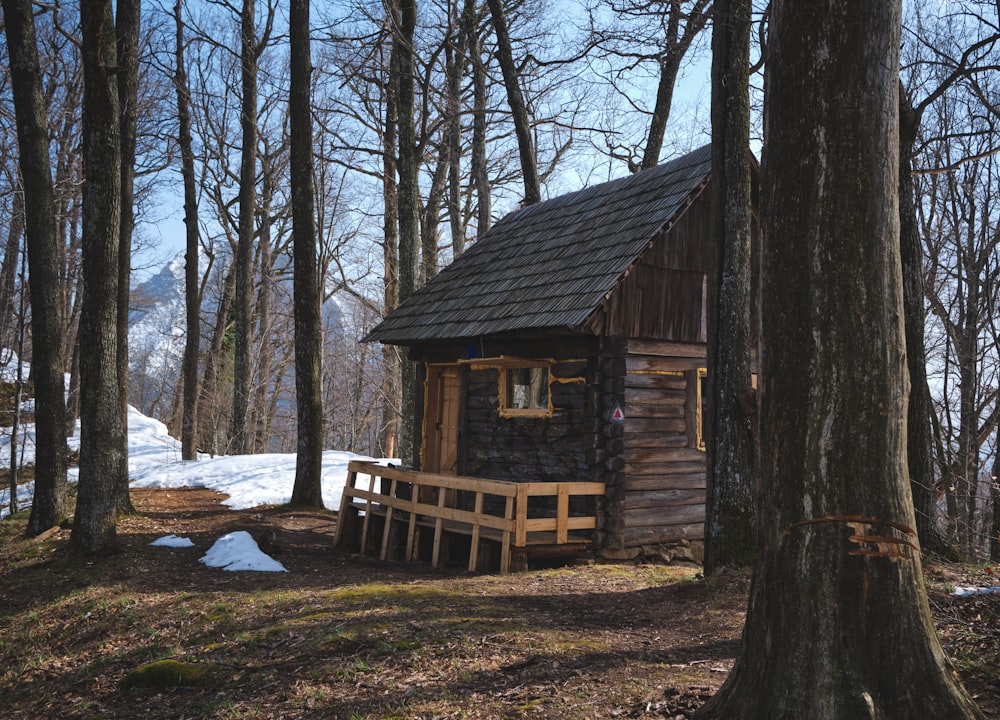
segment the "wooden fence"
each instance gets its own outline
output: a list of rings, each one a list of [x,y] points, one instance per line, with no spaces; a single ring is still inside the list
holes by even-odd
[[[597,526],[597,515],[570,515],[570,499],[575,496],[604,496],[605,484],[593,482],[512,482],[448,475],[426,473],[364,461],[352,461],[349,465],[347,482],[343,494],[334,544],[338,546],[360,530],[360,551],[365,552],[376,526],[375,518],[383,519],[379,559],[397,555],[402,539],[399,531],[405,529],[404,559],[410,563],[418,557],[418,533],[421,528],[433,528],[431,563],[436,568],[440,563],[443,537],[449,532],[471,537],[468,567],[470,572],[477,570],[480,545],[483,539],[500,543],[500,573],[510,573],[513,554],[526,557],[527,549],[587,547],[592,543],[592,532]],[[532,499],[545,497],[556,498],[554,516],[531,517]],[[471,510],[460,508],[458,499],[472,497]],[[359,485],[360,475],[368,478]]]

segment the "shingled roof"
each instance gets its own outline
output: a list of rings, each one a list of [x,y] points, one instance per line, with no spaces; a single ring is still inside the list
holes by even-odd
[[[505,216],[464,253],[398,307],[367,335],[365,340],[404,345],[548,328],[579,329],[663,228],[669,225],[703,189],[711,171],[711,146],[705,146],[671,162],[618,179],[522,208]]]

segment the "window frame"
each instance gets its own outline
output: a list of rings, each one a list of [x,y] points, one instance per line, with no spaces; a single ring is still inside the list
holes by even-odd
[[[527,360],[516,363],[506,364],[498,368],[498,412],[500,417],[509,418],[520,418],[531,417],[540,418],[551,417],[553,413],[552,395],[551,390],[552,382],[551,363],[544,360]],[[525,408],[511,407],[512,400],[511,395],[512,380],[511,371],[534,369],[545,370],[545,380],[546,406],[542,408],[531,407]]]

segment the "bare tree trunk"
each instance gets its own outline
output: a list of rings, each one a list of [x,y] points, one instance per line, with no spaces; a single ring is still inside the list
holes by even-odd
[[[900,92],[900,157],[899,194],[901,262],[907,362],[910,381],[910,392],[907,420],[907,460],[918,536],[922,548],[940,553],[947,552],[946,543],[936,527],[936,503],[931,454],[932,440],[931,416],[933,408],[926,375],[924,288],[923,256],[916,216],[912,175],[912,155],[920,118]]]
[[[384,233],[383,237],[384,265],[384,311],[386,315],[397,307],[399,300],[399,252],[398,195],[396,179],[397,165],[396,161],[398,112],[396,98],[397,51],[395,41],[391,54],[389,76],[385,85],[385,117],[382,154],[383,164],[383,183]],[[401,366],[398,347],[386,345],[382,349],[386,380],[384,388],[384,399],[380,438],[381,452],[387,457],[393,457],[398,443],[401,419]],[[395,23],[390,20],[389,25],[394,28]]]
[[[184,218],[186,233],[185,258],[185,292],[186,326],[185,348],[182,368],[183,404],[181,428],[182,457],[185,461],[197,459],[199,429],[198,406],[199,393],[199,353],[201,340],[200,321],[200,294],[199,249],[200,245],[195,167],[191,130],[190,95],[184,57],[184,39],[182,14],[183,0],[176,0],[174,8],[175,20],[175,85],[179,126],[179,143],[184,194]]]
[[[296,474],[291,499],[291,504],[323,508],[322,489],[323,416],[322,395],[322,326],[314,203],[312,140],[311,71],[309,0],[290,0],[290,90],[289,109],[291,128],[291,181],[293,220],[295,359],[297,416]]]
[[[683,13],[679,2],[663,3],[667,13],[664,52],[660,62],[660,74],[652,116],[641,163],[643,169],[654,167],[658,164],[672,104],[672,100],[678,75],[685,56],[696,36],[705,27],[710,13],[717,19],[720,15],[717,4],[710,4],[709,0],[697,0],[690,9]],[[721,30],[716,22],[713,26],[713,35]],[[682,14],[685,21],[682,33],[681,28]],[[736,30],[728,29],[729,35]]]
[[[403,302],[417,289],[417,263],[419,243],[419,188],[417,179],[419,162],[419,150],[416,140],[414,124],[414,71],[413,44],[417,10],[415,0],[398,0],[399,20],[399,31],[394,37],[393,53],[397,59],[396,88],[398,139],[397,168],[399,178],[397,203],[399,216],[399,302]],[[399,435],[399,456],[405,464],[414,465],[416,457],[413,429],[413,417],[415,397],[415,374],[413,364],[407,358],[401,361],[401,419]]]
[[[990,559],[994,562],[1000,562],[1000,452],[994,458],[991,475],[991,496],[992,518],[989,547],[990,555]]]
[[[36,447],[35,488],[27,532],[36,535],[62,521],[67,513],[66,454],[66,426],[62,345],[62,300],[59,276],[59,246],[54,209],[54,197],[48,150],[47,110],[43,98],[31,2],[27,0],[2,0],[19,145],[19,164],[23,187],[23,212],[29,268],[33,333],[33,367],[36,403]]]
[[[467,52],[468,38],[466,28],[469,15],[475,16],[475,0],[465,0],[460,18],[456,18],[456,27],[446,43],[447,93],[448,195],[447,202],[453,258],[458,257],[464,250],[466,228],[461,208],[462,104],[461,100],[462,82],[468,62]]]
[[[235,260],[235,341],[233,384],[233,414],[229,445],[234,454],[250,453],[250,420],[249,415],[252,369],[251,346],[253,274],[253,243],[256,194],[255,190],[257,143],[257,46],[255,32],[254,0],[243,0],[241,18],[241,52],[242,108],[241,117],[242,139],[239,202],[238,241]]]
[[[131,243],[134,225],[134,191],[138,82],[138,46],[141,18],[141,0],[117,0],[116,29],[118,57],[117,81],[120,113],[121,171],[121,205],[118,264],[117,370],[118,374],[120,410],[126,434],[124,451],[127,455],[128,391],[129,358],[128,345],[131,263]],[[115,482],[115,504],[118,513],[132,514],[136,512],[130,498],[127,461],[121,467]]]
[[[431,180],[431,186],[424,204],[423,221],[420,226],[421,242],[421,255],[419,285],[425,283],[437,274],[439,254],[438,249],[439,220],[447,186],[449,162],[449,147],[446,141],[439,144],[439,159]]]
[[[25,231],[25,193],[22,180],[22,187],[14,189],[7,238],[5,245],[2,265],[0,265],[0,347],[11,347],[15,314],[14,299],[16,292],[17,264],[22,236]],[[51,173],[49,177],[50,195],[51,193]],[[44,108],[44,97],[40,99]],[[21,50],[13,50],[15,54]]]
[[[765,224],[761,254],[762,312],[759,446],[761,469],[759,556],[742,644],[735,667],[718,695],[698,713],[698,718],[778,718],[910,720],[917,717],[982,718],[946,666],[928,608],[905,462],[907,383],[898,231],[898,86],[901,3],[777,2],[772,3],[765,113],[766,141],[762,182]]]
[[[487,0],[497,41],[497,56],[501,69],[514,124],[517,139],[525,193],[524,204],[529,205],[540,202],[540,185],[537,167],[537,160],[527,108],[519,83],[518,73],[513,59],[511,42],[502,0]]]
[[[77,552],[92,553],[116,548],[116,482],[127,469],[127,442],[125,420],[122,416],[117,359],[118,280],[120,256],[121,168],[120,117],[117,85],[113,68],[117,67],[115,26],[110,0],[81,3],[81,29],[84,67],[83,144],[84,177],[83,196],[83,303],[80,320],[81,436],[79,490],[70,546]]]
[[[223,356],[229,316],[235,290],[235,271],[232,267],[225,277],[221,296],[219,301],[213,330],[206,355],[205,373],[200,392],[198,413],[199,419],[200,443],[203,450],[213,455],[217,454],[218,412],[217,402],[222,399],[218,381],[220,365],[224,360]]]
[[[486,118],[487,92],[486,73],[482,58],[482,52],[478,32],[478,19],[474,7],[464,15],[463,20],[469,40],[469,53],[472,63],[473,87],[473,132],[470,163],[471,175],[476,188],[477,198],[477,236],[481,236],[489,230],[492,221],[491,192],[486,151]]]
[[[751,11],[750,0],[716,0],[714,6],[712,88],[712,231],[713,259],[709,277],[708,376],[710,404],[706,450],[708,463],[705,538],[705,569],[706,575],[725,565],[750,566],[755,558],[756,539],[755,482],[753,467],[753,439],[750,422],[739,399],[752,397],[750,356],[751,286],[750,260],[752,231],[749,138],[749,50]]]
[[[271,164],[266,143],[261,160],[263,180],[261,199],[260,226],[258,236],[259,266],[260,270],[254,321],[256,325],[255,342],[257,362],[254,374],[257,379],[253,389],[253,401],[249,415],[253,431],[252,444],[253,452],[266,452],[270,427],[270,414],[267,409],[269,391],[277,392],[278,388],[271,388],[271,377],[275,348],[271,337],[272,326],[271,296],[274,283],[274,260],[271,233],[271,200],[275,191],[274,184],[275,171]],[[293,167],[292,174],[298,170]]]

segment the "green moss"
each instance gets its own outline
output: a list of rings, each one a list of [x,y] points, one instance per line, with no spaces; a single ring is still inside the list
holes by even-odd
[[[194,664],[168,659],[164,659],[145,664],[128,673],[120,684],[121,690],[142,689],[164,690],[177,687],[205,687],[212,684],[212,667],[202,664]]]

